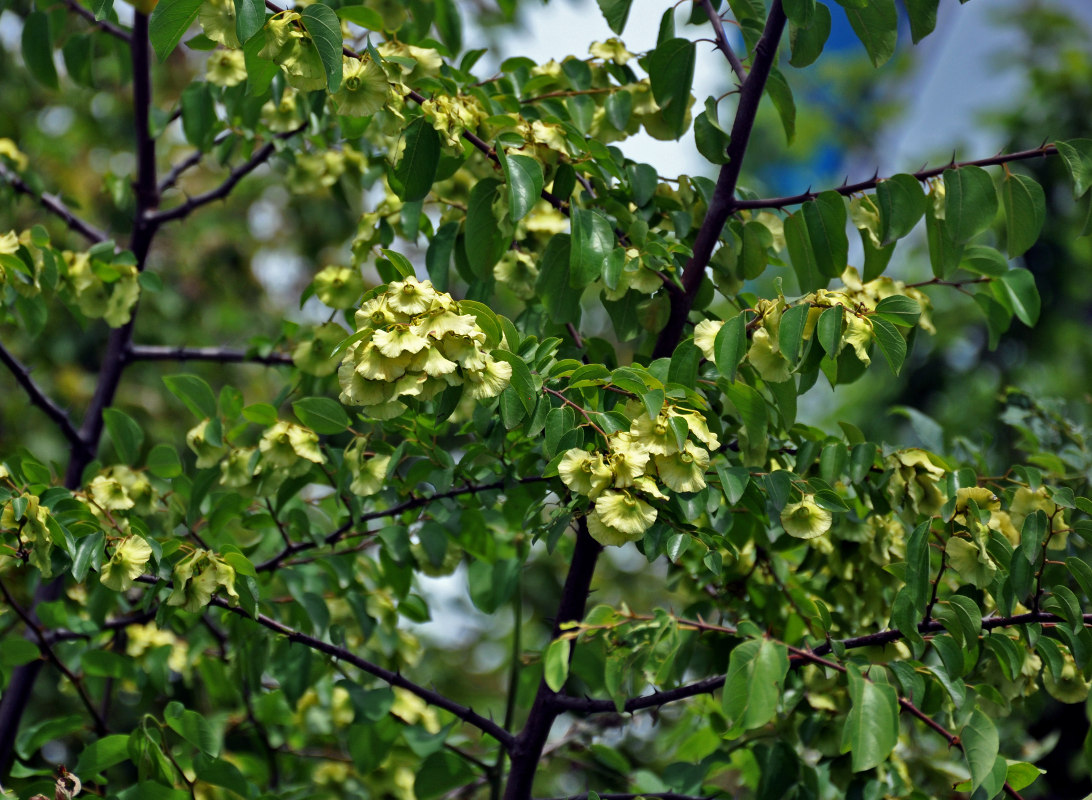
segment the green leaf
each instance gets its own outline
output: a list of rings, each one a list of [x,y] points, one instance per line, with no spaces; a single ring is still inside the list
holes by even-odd
[[[135,465],[144,439],[144,433],[140,426],[129,416],[120,410],[111,407],[103,410],[103,418],[106,429],[110,435],[114,448],[122,462],[131,465]]]
[[[1074,182],[1074,198],[1079,200],[1092,186],[1092,139],[1080,139],[1054,142],[1070,173]]]
[[[816,337],[829,357],[834,358],[838,355],[842,345],[843,324],[844,316],[844,307],[840,304],[836,304],[821,312],[816,327]]]
[[[58,78],[53,59],[53,43],[51,35],[49,18],[45,12],[36,10],[28,13],[24,21],[21,39],[21,47],[23,60],[28,72],[39,82],[52,89],[59,88]]]
[[[265,6],[263,0],[233,0],[236,14],[236,33],[240,42],[244,44],[262,29],[266,21]]]
[[[929,562],[929,549],[930,523],[927,521],[917,526],[911,534],[907,541],[906,550],[907,568],[905,580],[913,607],[919,615],[923,612],[929,596],[931,576]]]
[[[796,107],[791,89],[779,69],[773,68],[769,75],[765,89],[780,117],[784,131],[787,143],[791,144],[795,135]]]
[[[242,413],[243,417],[250,422],[268,427],[274,425],[278,420],[277,408],[267,403],[255,403],[243,408]]]
[[[936,217],[931,201],[926,214],[926,231],[929,256],[934,275],[939,278],[945,279],[959,266],[963,251],[963,245],[955,240],[951,232],[947,220]]]
[[[889,322],[885,319],[880,317],[871,317],[871,321],[876,342],[893,373],[898,375],[905,360],[907,352],[907,344],[901,333]]]
[[[807,304],[800,304],[786,309],[783,313],[780,321],[778,333],[778,344],[781,352],[791,365],[795,365],[800,355],[803,345],[803,337],[806,327],[810,309]]]
[[[998,208],[997,195],[990,174],[978,166],[965,166],[958,169],[947,169],[943,174],[945,189],[945,222],[948,231],[955,242],[965,242],[988,228],[996,215]]]
[[[40,658],[41,654],[37,645],[18,636],[9,636],[3,640],[3,645],[0,649],[0,666],[7,667],[13,667],[23,665]]]
[[[433,126],[423,117],[418,117],[411,122],[405,131],[405,148],[399,161],[392,171],[392,177],[394,182],[392,186],[404,201],[411,202],[423,199],[429,192],[436,176],[441,150],[441,145],[439,135]]]
[[[796,68],[806,67],[815,62],[821,54],[829,37],[831,29],[831,16],[829,8],[824,3],[817,3],[810,22],[806,27],[794,23],[790,24],[789,38],[791,51],[790,65]]]
[[[987,785],[991,778],[999,750],[999,736],[993,721],[980,709],[976,709],[962,730],[961,738],[971,775],[972,791],[986,785],[986,797],[992,797],[1001,790],[1001,785]],[[1002,771],[1002,783],[1005,777]]]
[[[619,35],[623,32],[630,10],[632,4],[632,0],[597,0],[598,5],[609,27],[614,33]]]
[[[539,276],[536,282],[536,292],[548,314],[551,321],[557,324],[571,323],[579,324],[581,316],[581,290],[573,288],[570,279],[571,239],[569,234],[557,234],[551,238],[542,254],[539,265]]]
[[[304,8],[301,15],[301,21],[304,27],[311,36],[322,62],[327,79],[328,90],[332,93],[337,92],[340,87],[343,71],[342,40],[340,22],[334,10],[329,6],[322,3],[314,3]]]
[[[201,82],[191,84],[184,89],[181,96],[182,126],[187,141],[200,150],[207,151],[212,143],[217,122],[213,99],[208,84]]]
[[[829,278],[838,278],[846,269],[848,258],[848,239],[846,231],[847,216],[845,199],[835,191],[827,191],[820,194],[815,200],[806,202],[801,210],[807,225],[808,234],[817,267],[820,274]]]
[[[515,390],[524,409],[528,415],[533,414],[538,396],[538,391],[530,370],[525,361],[515,354],[502,349],[492,351],[493,358],[507,362],[512,368],[511,387]]]
[[[203,0],[159,0],[149,19],[149,38],[158,60],[164,62],[196,19]]]
[[[1030,327],[1036,325],[1040,312],[1040,297],[1032,273],[1024,268],[1017,268],[1004,273],[1000,278],[1000,284],[1007,298],[1011,302],[1013,313],[1026,325]]]
[[[880,236],[882,245],[886,246],[905,236],[915,227],[926,211],[927,199],[919,181],[909,174],[899,174],[877,183],[876,202],[880,215]]]
[[[600,277],[607,259],[615,244],[614,232],[610,222],[601,212],[593,209],[573,208],[571,215],[571,234],[569,282],[573,288],[582,288]]]
[[[716,164],[726,163],[727,159],[726,149],[730,140],[729,136],[720,126],[715,113],[715,103],[711,113],[708,102],[706,110],[698,114],[694,121],[694,130],[695,144],[699,153],[710,162]]]
[[[341,433],[350,426],[350,418],[339,402],[327,397],[309,397],[293,402],[292,407],[296,416],[303,424],[319,434],[334,434]]]
[[[906,327],[910,327],[916,324],[920,316],[921,310],[919,303],[915,300],[904,295],[891,295],[881,300],[876,306],[875,314],[894,324]]]
[[[336,10],[337,15],[342,19],[355,24],[365,29],[373,31],[383,31],[384,27],[382,15],[374,9],[361,5],[342,6]]]
[[[909,19],[912,40],[915,45],[935,29],[937,11],[939,0],[903,0]]]
[[[1045,195],[1041,186],[1030,177],[1008,173],[1003,180],[1001,188],[1002,199],[1006,217],[1006,249],[1010,259],[1024,254],[1038,239],[1045,221],[1046,211]]]
[[[1040,775],[1045,774],[1045,770],[1040,769],[1026,762],[1014,761],[1007,762],[1006,781],[1014,791],[1019,791],[1031,785]]]
[[[76,774],[82,776],[85,780],[89,780],[111,766],[121,763],[129,758],[128,744],[129,734],[117,734],[104,737],[87,746],[81,753],[74,770]]]
[[[429,755],[417,768],[413,788],[414,795],[421,800],[430,800],[445,794],[454,789],[468,785],[478,776],[475,770],[459,755],[449,750],[438,750]]]
[[[560,692],[568,678],[571,641],[566,638],[559,638],[552,641],[547,648],[543,657],[544,669],[544,678],[547,685],[553,692]]]
[[[829,280],[821,275],[814,250],[811,244],[806,221],[803,212],[796,212],[784,220],[784,235],[792,266],[797,278],[800,293],[811,292],[826,286]]]
[[[718,332],[714,341],[714,358],[718,371],[730,382],[734,382],[737,368],[748,348],[748,341],[746,333],[746,316],[743,312],[725,322]]]
[[[458,10],[458,6],[455,0],[435,0],[435,18],[434,23],[442,41],[453,54],[458,54],[462,49],[463,43],[462,30],[463,32],[462,20]]]
[[[775,716],[781,698],[784,680],[789,668],[788,652],[785,644],[762,638],[745,641],[731,651],[722,697],[722,706],[729,723],[729,733],[735,736],[766,724]]]
[[[751,478],[750,471],[745,467],[729,467],[723,460],[717,460],[716,469],[721,482],[722,491],[729,505],[734,506],[740,501],[750,482]]]
[[[474,275],[484,280],[493,280],[493,268],[508,247],[509,239],[501,233],[492,207],[501,181],[491,178],[478,182],[471,191],[468,203],[463,243],[467,260]]]
[[[217,415],[217,404],[215,395],[207,383],[201,378],[195,375],[181,374],[182,375],[166,376],[163,380],[169,391],[182,402],[197,418],[211,418]]]
[[[663,118],[673,133],[674,138],[681,136],[686,126],[686,118],[696,59],[696,46],[691,40],[679,38],[672,38],[660,43],[648,58],[648,69],[653,97],[662,109]]]
[[[899,732],[898,704],[896,691],[892,686],[874,682],[862,676],[856,664],[846,663],[846,671],[851,707],[846,719],[842,740],[842,752],[852,751],[852,772],[860,772],[872,768],[884,762],[897,744]]]
[[[176,733],[190,744],[206,755],[214,758],[219,755],[220,743],[215,731],[204,716],[192,710],[186,708],[179,702],[173,701],[164,709],[164,718],[167,725]]]
[[[516,223],[525,216],[538,201],[544,185],[542,164],[535,158],[519,155],[507,155],[502,162],[508,189],[509,209],[511,221]]]
[[[845,10],[851,26],[864,46],[874,67],[878,67],[886,62],[894,54],[897,42],[898,16],[894,0],[874,0],[861,4],[847,0],[838,0]]]
[[[817,7],[816,0],[784,0],[783,7],[786,16],[790,22],[802,26],[806,26],[810,24],[813,16]]]

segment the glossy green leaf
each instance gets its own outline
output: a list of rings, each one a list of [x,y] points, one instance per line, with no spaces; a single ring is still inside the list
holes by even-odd
[[[327,87],[330,92],[336,92],[340,87],[343,70],[342,41],[340,21],[332,8],[322,3],[314,3],[304,8],[301,15],[302,24],[311,36],[321,60],[327,79]]]
[[[609,220],[599,210],[574,208],[571,213],[570,273],[569,278],[572,288],[582,288],[600,277],[608,256],[614,248],[615,240],[613,229]]]
[[[368,30],[375,31],[382,31],[384,27],[382,15],[378,11],[363,5],[342,6],[336,10],[338,17]]]
[[[149,38],[158,60],[164,62],[196,19],[203,0],[159,0],[151,14],[149,21]]]
[[[1023,254],[1038,240],[1045,220],[1046,212],[1045,194],[1042,188],[1034,179],[1021,175],[1008,173],[1002,183],[1001,193],[1006,219],[1006,250],[1011,259]]]
[[[805,218],[803,212],[798,212],[786,218],[784,222],[784,235],[792,266],[797,278],[800,293],[807,293],[826,286],[829,280],[821,275],[815,253],[811,243]]]
[[[103,410],[103,418],[104,424],[118,455],[122,462],[131,465],[136,465],[144,439],[144,433],[141,427],[130,416],[119,410],[111,407]]]
[[[843,325],[845,309],[841,304],[835,304],[821,312],[816,327],[816,335],[819,342],[829,357],[833,358],[837,356],[842,346]]]
[[[795,136],[796,120],[796,107],[791,88],[780,71],[773,67],[769,75],[765,89],[781,120],[787,143],[791,144]]]
[[[1074,198],[1081,198],[1092,186],[1092,139],[1083,138],[1056,142],[1055,144],[1067,167],[1074,182]]]
[[[334,434],[341,433],[349,427],[350,418],[339,402],[327,397],[308,397],[292,402],[293,411],[302,424],[320,434]]]
[[[798,69],[809,66],[819,58],[829,37],[831,29],[831,14],[829,8],[823,3],[816,3],[810,21],[806,26],[794,22],[790,24],[789,39],[791,51],[790,65]]]
[[[910,24],[912,42],[916,44],[933,31],[936,25],[936,18],[939,0],[904,0],[905,6]]]
[[[886,62],[894,54],[897,42],[898,17],[894,0],[871,0],[864,4],[853,3],[846,0],[838,0],[845,10],[851,26],[866,50],[873,66],[878,67]]]
[[[494,358],[505,361],[512,366],[511,386],[516,392],[520,401],[528,415],[533,414],[538,395],[538,391],[528,366],[520,357],[506,350],[495,350],[492,354]]]
[[[435,18],[434,23],[441,40],[453,54],[459,53],[463,46],[463,28],[462,19],[458,9],[458,4],[453,0],[435,0]]]
[[[483,280],[491,280],[493,276],[493,268],[508,247],[509,241],[500,231],[497,219],[494,214],[494,201],[501,183],[497,179],[490,178],[478,182],[471,191],[467,210],[463,243],[467,260],[474,275]],[[427,122],[421,121],[429,127]]]
[[[413,788],[414,795],[421,800],[429,800],[446,794],[454,789],[468,785],[477,777],[477,773],[464,758],[449,750],[437,750],[426,757],[416,772]]]
[[[778,330],[778,342],[780,351],[791,364],[795,365],[802,351],[804,333],[806,329],[810,307],[806,304],[800,304],[786,309],[782,314]]]
[[[184,374],[163,377],[163,380],[169,391],[182,402],[197,418],[211,418],[217,415],[217,403],[216,398],[211,388],[203,379],[195,375]]]
[[[174,701],[168,704],[164,712],[164,719],[169,727],[187,742],[197,748],[201,753],[214,758],[219,755],[220,747],[220,741],[213,728],[203,715],[186,708],[178,701]]]
[[[21,39],[21,49],[23,60],[28,72],[39,82],[53,90],[59,87],[57,72],[53,60],[53,52],[54,48],[51,34],[49,18],[45,12],[36,10],[28,13],[23,23]]]
[[[86,779],[90,779],[110,767],[128,760],[129,756],[128,742],[129,734],[116,734],[104,737],[92,743],[83,749],[73,771]]]
[[[399,191],[399,196],[405,201],[410,202],[423,199],[429,192],[435,179],[439,162],[441,147],[439,136],[434,127],[423,117],[418,117],[409,124],[404,132],[405,144],[402,156],[392,172],[394,183],[392,187]]]
[[[846,674],[851,707],[844,726],[842,740],[842,752],[851,751],[852,772],[860,772],[874,767],[886,761],[898,741],[899,727],[899,712],[896,692],[892,686],[875,682],[863,677],[855,664],[848,663]]]
[[[958,169],[947,169],[943,174],[945,189],[945,224],[953,240],[957,242],[965,242],[985,230],[993,221],[998,209],[997,195],[990,174],[978,166],[965,166]]]
[[[565,638],[559,638],[552,641],[547,648],[543,657],[544,669],[544,679],[552,691],[560,692],[568,678],[571,641]]]
[[[879,301],[874,310],[875,314],[894,324],[906,327],[910,327],[916,324],[921,314],[921,307],[917,301],[904,295],[891,295]]]
[[[994,764],[999,754],[999,735],[993,722],[981,709],[976,709],[962,730],[960,735],[970,771],[973,791],[985,786],[985,796],[992,797],[1002,788],[993,778]],[[1002,771],[1001,781],[1003,784],[1005,772]]]
[[[570,234],[556,234],[547,244],[539,263],[539,276],[536,282],[536,291],[551,320],[557,324],[572,323],[579,323],[581,316],[581,290],[573,288],[570,278],[571,244]]]
[[[810,24],[818,4],[815,0],[784,0],[783,7],[786,16],[791,23],[802,26],[806,26]]]
[[[876,203],[880,216],[880,236],[882,244],[886,246],[907,235],[918,223],[926,211],[927,201],[924,191],[916,178],[907,174],[898,174],[889,179],[878,182],[876,190]]]
[[[888,364],[894,374],[898,375],[905,360],[907,352],[907,344],[901,333],[886,318],[874,316],[870,318],[876,343]]]
[[[653,97],[661,108],[664,119],[676,139],[686,128],[686,118],[696,59],[696,45],[688,39],[672,38],[660,43],[649,57],[648,70]]]
[[[502,162],[508,190],[509,210],[511,221],[516,222],[523,218],[538,201],[544,185],[542,165],[537,159],[527,156],[508,154]]]
[[[1031,785],[1040,775],[1045,774],[1045,770],[1040,769],[1026,762],[1014,761],[1007,762],[1006,781],[1014,791],[1019,791]]]
[[[632,3],[632,0],[597,0],[599,8],[604,17],[607,22],[609,28],[616,34],[620,35],[625,27]]]
[[[718,332],[714,342],[714,358],[718,371],[730,382],[734,381],[738,366],[746,352],[749,344],[746,332],[746,317],[745,313],[740,313],[725,322]]]
[[[213,98],[208,83],[192,83],[184,89],[181,98],[182,124],[184,134],[188,142],[202,151],[208,150],[212,144],[217,120]]]
[[[240,42],[244,44],[264,26],[266,19],[265,4],[260,0],[233,0],[236,16],[236,33]]]
[[[1014,313],[1024,324],[1030,327],[1034,326],[1039,318],[1041,302],[1034,278],[1030,271],[1022,268],[1017,268],[1004,273],[1000,278],[1000,284],[1011,304]]]
[[[948,223],[945,219],[936,217],[931,201],[926,213],[926,231],[929,256],[934,276],[945,279],[959,266],[964,246],[953,237]]]
[[[845,271],[848,259],[848,239],[846,231],[847,216],[845,199],[835,191],[827,191],[820,194],[815,200],[806,202],[801,209],[806,225],[817,268],[820,274],[828,278],[837,278]]]
[[[729,732],[735,736],[766,724],[774,717],[781,699],[784,680],[789,668],[788,654],[785,645],[765,638],[747,640],[732,649],[722,697],[722,708],[728,720]]]

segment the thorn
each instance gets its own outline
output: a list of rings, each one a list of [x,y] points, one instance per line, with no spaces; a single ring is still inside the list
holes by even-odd
[[[954,149],[952,155],[950,162],[949,161],[949,166],[954,166],[956,163],[956,152]]]

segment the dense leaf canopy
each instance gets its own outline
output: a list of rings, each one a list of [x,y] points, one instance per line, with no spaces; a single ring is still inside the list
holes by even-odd
[[[65,0],[50,6],[13,2],[0,27],[20,30],[18,53],[0,50],[5,86],[0,124],[0,423],[0,779],[8,797],[209,798],[632,798],[1037,797],[1088,783],[1092,738],[1086,731],[1092,670],[1092,461],[1081,416],[1023,386],[993,388],[991,400],[943,354],[945,343],[979,340],[984,362],[1037,330],[1062,331],[1056,298],[1089,248],[1067,216],[1092,207],[1092,140],[1079,123],[1039,120],[1041,145],[780,197],[766,190],[760,170],[812,145],[793,141],[816,121],[798,80],[853,80],[822,75],[825,42],[843,16],[875,68],[900,54],[900,12],[914,45],[936,28],[938,0],[704,0],[664,8],[653,48],[632,53],[625,42],[632,0],[598,0],[614,38],[543,63],[463,47],[466,14],[500,39],[520,13],[515,0],[461,5],[452,0],[278,3],[255,0]],[[701,154],[711,178],[625,157],[626,140],[645,135]],[[697,58],[712,43],[726,94],[694,98]],[[939,378],[967,385],[949,410],[930,407]],[[1038,266],[1045,243],[1071,254],[1048,275]],[[1065,23],[1031,10],[1029,37]],[[836,397],[821,425],[815,397]],[[889,409],[909,425],[876,422]]]

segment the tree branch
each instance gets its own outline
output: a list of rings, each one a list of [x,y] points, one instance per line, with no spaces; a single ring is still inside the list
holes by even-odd
[[[131,44],[131,36],[128,32],[108,21],[96,19],[95,15],[89,10],[85,8],[75,0],[63,0],[64,4],[84,18],[94,26],[100,29],[106,33],[128,44]]]
[[[700,0],[700,4],[714,29],[717,45],[728,61],[734,73],[741,84],[746,80],[747,75],[740,60],[731,47],[726,35],[721,18],[714,9],[711,0]]]
[[[39,194],[35,191],[13,171],[6,164],[0,163],[0,177],[11,185],[18,192],[34,199],[43,207],[61,219],[69,228],[95,244],[105,241],[109,238],[108,234],[74,214],[57,196],[46,193]]]
[[[158,185],[158,190],[160,194],[173,187],[184,172],[200,163],[205,153],[198,149],[171,167]],[[214,137],[213,145],[219,144],[226,140],[233,132],[226,128]]]
[[[244,177],[266,162],[275,153],[277,141],[291,137],[306,128],[307,122],[300,126],[289,131],[277,134],[257,151],[244,163],[234,168],[220,185],[211,190],[189,198],[179,206],[148,215],[146,219],[149,223],[157,226],[170,221],[184,218],[199,208],[215,201],[225,198]]]
[[[346,538],[353,527],[378,519],[396,516],[406,511],[425,506],[433,502],[465,494],[473,494],[496,489],[502,489],[511,482],[502,480],[486,484],[467,485],[446,491],[426,496],[414,497],[386,509],[369,512],[342,525],[329,534],[319,543],[308,541],[289,543],[280,553],[255,567],[258,572],[274,570],[284,561],[300,552],[319,547],[332,545]],[[522,484],[545,482],[550,479],[535,476],[518,479],[515,483]]]
[[[953,161],[941,167],[925,169],[910,174],[921,182],[938,176],[948,169],[956,169],[967,166],[992,166],[1058,154],[1055,145],[1048,144],[1041,147],[969,161],[957,162]],[[796,205],[815,199],[821,192],[809,191],[797,195],[750,200],[736,200],[734,206],[736,210],[774,208]],[[831,189],[842,195],[847,196],[875,188],[884,178],[876,176],[870,179],[851,184],[845,184]]]
[[[652,354],[653,359],[670,356],[681,337],[689,314],[714,248],[727,219],[739,208],[734,197],[743,162],[765,85],[772,68],[778,45],[786,23],[786,17],[780,0],[774,0],[762,35],[755,48],[751,70],[742,85],[727,152],[728,161],[721,168],[708,210],[695,238],[693,253],[682,274],[682,292],[672,293],[669,319],[658,340]]]
[[[357,656],[350,651],[305,634],[261,613],[252,618],[242,608],[230,606],[227,601],[219,597],[213,597],[209,604],[222,608],[243,618],[254,622],[297,643],[350,664],[392,686],[406,690],[424,700],[429,704],[445,710],[494,739],[507,748],[511,747],[514,737],[495,722],[435,691],[419,685],[401,675]],[[140,582],[151,585],[164,584],[169,586],[171,582],[162,582],[154,576],[147,575],[136,578]]]
[[[287,354],[274,352],[263,355],[240,349],[209,347],[196,347],[148,345],[131,345],[126,352],[127,362],[144,361],[209,361],[223,363],[258,363],[268,365],[290,365],[294,363],[291,356]]]
[[[0,343],[0,362],[6,366],[26,392],[32,404],[42,410],[58,427],[72,448],[86,449],[87,445],[71,421],[66,411],[60,408],[31,378],[29,370]]]

